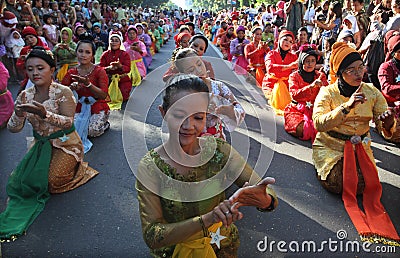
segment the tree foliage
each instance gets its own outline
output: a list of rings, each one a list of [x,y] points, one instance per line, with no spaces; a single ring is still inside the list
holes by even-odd
[[[230,3],[228,6],[227,0],[193,0],[193,7],[196,9],[204,8],[208,10],[216,11],[228,8],[230,7]]]
[[[115,5],[118,5],[120,2],[122,5],[129,6],[134,5],[138,6],[141,5],[142,7],[146,7],[155,8],[160,6],[165,5],[170,1],[168,0],[145,0],[147,1],[139,0],[116,0],[112,1],[108,1]]]

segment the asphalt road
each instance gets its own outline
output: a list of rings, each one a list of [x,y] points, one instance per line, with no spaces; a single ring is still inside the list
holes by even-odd
[[[135,178],[132,171],[143,154],[143,148],[150,149],[161,143],[161,118],[157,109],[161,99],[156,97],[163,85],[160,79],[174,45],[170,40],[154,58],[152,66],[153,73],[133,92],[130,102],[120,111],[113,111],[110,118],[111,128],[102,136],[92,140],[94,147],[85,157],[86,161],[101,174],[82,187],[64,194],[52,195],[44,210],[30,227],[25,235],[14,242],[1,244],[2,257],[149,257],[148,249],[142,238],[138,207],[137,194],[134,188]],[[396,253],[376,253],[381,246],[371,245],[369,254],[359,244],[359,252],[348,243],[358,239],[357,233],[344,208],[340,196],[328,193],[319,185],[311,159],[311,143],[295,139],[284,131],[282,117],[274,117],[262,95],[261,91],[249,85],[229,71],[229,66],[220,59],[209,59],[213,64],[218,79],[229,81],[231,88],[247,111],[245,123],[228,137],[231,141],[248,160],[258,173],[276,177],[275,189],[280,201],[278,209],[271,213],[261,213],[253,208],[243,208],[244,218],[237,223],[240,232],[241,244],[238,257],[381,257],[398,257],[400,252],[399,247]],[[373,149],[383,187],[382,201],[399,233],[400,231],[400,147],[386,142],[371,129],[373,137]],[[5,129],[0,130],[0,210],[4,210],[7,196],[5,190],[8,176],[25,154],[27,146],[26,138],[32,135],[30,125],[26,124],[24,131],[14,135]],[[218,57],[217,52],[211,48],[207,52],[207,56]],[[315,243],[316,251],[306,251],[311,243]],[[17,85],[10,85],[11,90],[15,96]],[[147,108],[143,108],[154,99],[156,100]],[[143,138],[145,145],[136,141]],[[227,193],[236,190],[234,185]],[[299,252],[291,251],[298,246]],[[130,110],[125,115],[123,110]]]

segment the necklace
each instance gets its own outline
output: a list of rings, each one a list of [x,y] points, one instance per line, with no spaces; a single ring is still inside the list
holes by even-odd
[[[89,69],[82,69],[80,65],[77,69],[79,75],[82,76],[90,76],[90,75],[93,71],[95,69],[96,65],[91,65],[93,66]]]

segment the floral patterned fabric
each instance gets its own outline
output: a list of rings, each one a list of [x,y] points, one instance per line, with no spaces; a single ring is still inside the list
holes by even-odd
[[[110,123],[108,122],[109,118],[109,113],[111,113],[107,110],[108,111],[101,111],[97,114],[92,114],[89,119],[88,136],[91,137],[96,137],[100,136],[110,127]],[[80,114],[78,113],[74,115],[76,117]]]
[[[185,175],[177,173],[177,169],[172,166],[165,160],[154,150],[149,151],[140,162],[137,173],[137,177],[136,188],[138,192],[138,198],[140,206],[140,212],[143,236],[145,241],[150,248],[151,256],[158,257],[171,257],[176,244],[186,241],[192,235],[185,235],[186,230],[198,227],[200,232],[202,230],[198,220],[198,216],[209,212],[216,206],[225,199],[225,193],[223,192],[205,200],[193,202],[180,202],[179,196],[186,194],[171,186],[172,179],[187,182],[198,182],[212,177],[220,173],[222,168],[227,168],[228,173],[225,177],[233,179],[236,185],[241,186],[247,181],[253,184],[259,181],[259,177],[237,152],[227,143],[223,140],[210,137],[199,138],[200,142],[204,143],[201,154],[206,153],[210,150],[208,143],[216,141],[217,145],[216,149],[211,152],[212,157],[206,164],[192,169]],[[216,253],[217,257],[236,257],[239,244],[239,240],[237,228],[232,224],[229,228],[221,227],[221,234],[228,237],[221,241],[221,249],[217,249],[213,247]],[[148,183],[155,185],[164,193],[173,194],[176,198],[173,200],[167,199],[154,193],[147,188]],[[163,180],[158,170],[171,180]],[[153,182],[143,181],[139,180],[144,177],[149,179]],[[275,196],[272,190],[268,189],[271,193]],[[232,175],[239,172],[239,175]],[[221,183],[215,181],[216,184]]]
[[[76,131],[62,137],[49,140],[53,148],[51,164],[49,170],[49,192],[54,193],[60,193],[74,189],[83,184],[98,174],[97,171],[89,167],[87,163],[83,161],[84,152],[81,140]],[[33,130],[42,136],[47,136],[57,131],[69,129],[73,123],[73,117],[69,117],[62,114],[66,114],[74,113],[76,106],[76,102],[71,91],[68,87],[55,83],[51,83],[49,90],[49,98],[42,103],[48,112],[44,119],[37,115],[26,112],[26,117],[18,117],[14,112],[8,123],[8,129],[12,132],[20,132],[24,126],[26,119],[31,123]],[[36,91],[35,86],[23,91],[17,98],[16,104],[25,103],[32,103],[35,97]]]
[[[235,120],[225,118],[227,119],[222,120],[218,117],[212,114],[213,110],[209,110],[206,119],[206,128],[204,132],[205,134],[209,134],[214,135],[214,137],[225,139],[225,137],[222,126],[223,123],[229,132],[234,131],[234,128],[240,125],[244,119],[245,115],[245,111],[231,91],[224,83],[219,81],[211,80],[211,93],[221,99],[227,103],[221,103],[224,105],[231,104],[234,106]]]

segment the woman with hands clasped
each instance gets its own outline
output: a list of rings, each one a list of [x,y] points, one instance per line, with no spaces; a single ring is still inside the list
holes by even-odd
[[[95,52],[95,46],[93,42],[93,37],[86,33],[79,36],[80,40],[77,45],[76,54],[79,64],[76,68],[69,69],[62,82],[63,85],[66,85],[76,92],[78,103],[74,119],[75,121],[75,125],[85,147],[85,152],[89,151],[92,145],[92,144],[88,139],[88,137],[97,137],[103,134],[110,127],[109,118],[109,106],[107,105],[108,93],[108,78],[106,73],[103,68],[93,63]]]
[[[286,30],[282,30],[279,35],[278,40],[278,48],[269,52],[265,57],[266,74],[265,75],[262,84],[262,89],[265,95],[270,101],[270,105],[274,108],[276,113],[283,116],[283,111],[287,105],[291,100],[288,88],[288,79],[293,70],[298,68],[297,55],[291,52],[291,46],[293,45],[295,38],[292,32]]]
[[[158,108],[169,129],[169,137],[162,145],[148,152],[139,163],[137,174],[136,186],[140,208],[143,237],[153,257],[159,257],[192,257],[236,257],[239,244],[238,230],[233,223],[244,216],[238,209],[242,206],[254,206],[263,211],[272,211],[278,204],[275,192],[267,186],[275,182],[274,178],[261,179],[239,154],[236,150],[223,140],[212,137],[200,137],[206,122],[206,114],[209,103],[209,88],[202,79],[193,75],[177,74],[167,82],[162,105]],[[227,179],[241,187],[230,199],[226,199],[223,186]],[[188,186],[182,188],[171,185],[172,178]],[[199,188],[196,185],[205,183],[205,188]]]
[[[329,86],[321,88],[315,101],[313,113],[313,121],[318,132],[313,145],[313,161],[317,171],[317,177],[324,188],[331,192],[341,194],[347,211],[350,217],[363,240],[370,240],[369,237],[374,236],[377,241],[385,242],[384,238],[390,241],[395,240],[398,245],[399,238],[383,206],[380,202],[382,191],[374,158],[371,147],[370,130],[369,122],[373,119],[377,128],[381,128],[383,136],[390,139],[396,129],[393,110],[388,110],[386,101],[382,94],[373,85],[362,82],[365,67],[359,53],[345,43],[340,42],[333,45],[330,61],[331,70],[337,77],[337,81]],[[363,194],[364,212],[358,208],[356,194]]]
[[[8,123],[8,128],[12,133],[21,132],[27,119],[33,127],[34,144],[10,176],[7,186],[9,200],[6,211],[0,214],[0,239],[13,239],[23,234],[42,210],[51,193],[62,193],[77,188],[98,174],[98,172],[89,167],[87,163],[83,161],[84,154],[81,140],[75,129],[73,121],[76,105],[72,91],[67,87],[53,82],[52,78],[56,65],[51,52],[41,47],[34,47],[27,56],[25,61],[27,73],[34,86],[22,92],[17,98],[14,112]]]
[[[252,34],[253,40],[248,44],[244,48],[244,52],[245,56],[249,61],[249,65],[250,73],[256,78],[257,86],[261,88],[262,82],[265,75],[265,65],[264,60],[265,56],[270,50],[268,43],[270,42],[262,42],[262,28],[257,26],[252,28]]]
[[[245,111],[227,85],[220,81],[211,79],[207,75],[206,67],[202,59],[197,54],[197,52],[190,48],[186,48],[180,50],[176,55],[174,65],[180,73],[193,74],[200,77],[208,87],[210,92],[213,94],[210,101],[209,112],[206,119],[206,127],[204,128],[203,135],[212,135],[219,138],[225,139],[225,135],[223,129],[223,125],[230,132],[234,131],[235,128],[241,124],[245,116]]]
[[[232,61],[233,70],[238,74],[242,75],[246,75],[247,74],[248,64],[249,64],[247,58],[245,57],[244,50],[246,45],[250,43],[250,41],[249,40],[245,38],[245,33],[246,29],[245,27],[240,25],[236,30],[236,33],[237,37],[230,42],[230,53],[232,56]]]
[[[302,140],[309,140],[314,141],[317,132],[312,121],[312,115],[314,102],[321,86],[327,86],[328,84],[325,74],[322,72],[315,70],[317,62],[318,54],[311,48],[299,53],[298,69],[299,70],[289,75],[289,90],[292,100],[292,102],[285,107],[284,116],[285,121],[284,125],[287,132]]]
[[[72,41],[73,34],[72,30],[67,27],[61,28],[61,43],[59,43],[54,47],[52,51],[54,55],[56,61],[57,67],[57,74],[56,78],[60,83],[62,81],[69,68],[72,68],[78,65],[76,54],[76,43]]]
[[[138,30],[134,25],[130,25],[126,33],[126,41],[124,42],[124,46],[126,50],[130,57],[131,63],[131,69],[130,74],[132,81],[133,86],[138,86],[143,78],[146,76],[146,69],[145,65],[143,61],[143,57],[147,55],[146,47],[144,43],[138,39]]]
[[[132,87],[132,83],[130,78],[129,73],[131,69],[131,64],[129,54],[125,50],[123,43],[122,35],[117,32],[112,32],[109,37],[109,49],[103,53],[100,59],[100,66],[104,68],[106,72],[109,77],[110,83],[110,90],[113,94],[110,94],[111,101],[110,109],[120,109],[121,107],[122,101],[128,101]],[[116,89],[116,94],[114,94],[114,89]]]

